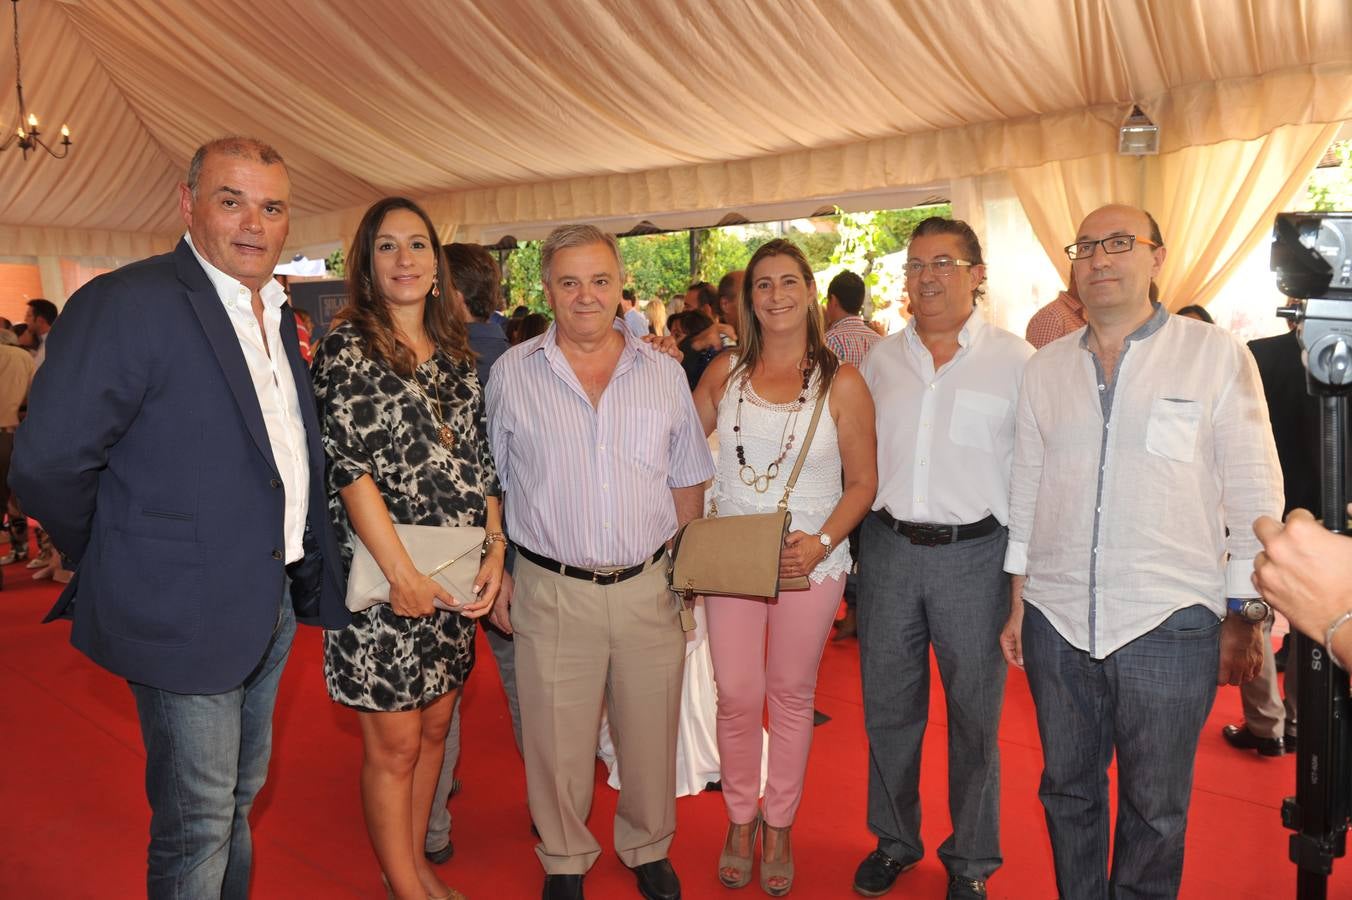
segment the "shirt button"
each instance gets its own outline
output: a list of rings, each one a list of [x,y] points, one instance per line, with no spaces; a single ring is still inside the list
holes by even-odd
[[[271,555],[274,560],[283,560],[283,554],[281,550],[274,549]]]
[[[922,459],[919,460],[919,465],[923,466],[926,465],[926,460],[922,458]]]
[[[609,489],[608,488],[608,483],[603,483],[601,486],[603,490]]]
[[[608,530],[611,526],[609,522],[605,522],[603,527]]]
[[[1099,384],[1097,389],[1101,392],[1106,390],[1106,385],[1104,384]]]

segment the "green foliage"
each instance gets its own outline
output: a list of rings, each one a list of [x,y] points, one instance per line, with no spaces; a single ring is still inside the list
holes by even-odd
[[[705,280],[717,285],[718,281],[729,272],[745,268],[754,250],[763,240],[753,246],[726,229],[716,228],[698,231],[700,248],[699,255],[699,264],[696,280]]]
[[[345,277],[345,255],[343,249],[339,248],[327,257],[325,261],[328,274],[332,277],[339,278]]]
[[[641,301],[655,297],[668,298],[685,290],[690,280],[689,241],[687,232],[669,234],[643,235],[623,238],[618,241],[625,265],[629,284]]]
[[[830,265],[833,254],[840,239],[838,234],[834,231],[792,232],[785,236],[801,249],[813,271],[817,271]]]
[[[1339,141],[1334,143],[1332,149],[1339,162],[1337,167],[1316,168],[1306,183],[1304,202],[1299,205],[1312,211],[1323,212],[1352,210],[1352,141]]]
[[[550,313],[544,296],[541,275],[541,245],[539,241],[525,241],[507,255],[505,276],[507,281],[506,308],[508,315],[517,305],[524,305],[534,312]]]
[[[874,243],[876,254],[880,256],[899,251],[905,248],[916,226],[923,220],[932,216],[952,217],[952,204],[945,203],[934,205],[892,210],[877,211],[873,224],[875,231]]]

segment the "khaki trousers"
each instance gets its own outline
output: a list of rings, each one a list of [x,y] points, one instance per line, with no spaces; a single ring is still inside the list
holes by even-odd
[[[1284,691],[1279,686],[1279,675],[1276,668],[1271,636],[1274,616],[1270,615],[1263,625],[1263,656],[1262,667],[1258,676],[1240,687],[1241,698],[1245,725],[1250,732],[1259,738],[1282,738],[1285,734],[1297,734],[1297,706],[1299,661],[1292,652],[1285,674]]]
[[[602,702],[606,708],[622,781],[614,825],[614,845],[621,860],[630,867],[666,858],[675,828],[675,755],[685,647],[675,600],[666,586],[664,561],[619,584],[604,586],[553,573],[518,556],[511,609],[529,808],[541,840],[535,849],[547,874],[584,874],[602,850],[586,824],[592,803]]]

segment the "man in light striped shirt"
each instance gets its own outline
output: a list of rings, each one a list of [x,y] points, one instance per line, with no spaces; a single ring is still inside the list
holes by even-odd
[[[666,541],[701,510],[703,483],[713,475],[713,463],[681,366],[628,333],[615,315],[625,274],[614,237],[591,226],[558,227],[542,246],[542,277],[557,322],[544,334],[509,350],[495,365],[486,393],[490,441],[506,497],[506,527],[518,553],[510,609],[495,611],[494,622],[515,634],[517,675],[530,811],[542,839],[535,849],[546,871],[544,899],[582,898],[582,877],[601,852],[585,821],[591,805],[600,710],[605,702],[623,783],[616,813],[615,846],[622,861],[635,872],[640,893],[650,900],[677,900],[681,886],[666,856],[675,830],[675,749],[685,644],[676,603],[665,581]]]

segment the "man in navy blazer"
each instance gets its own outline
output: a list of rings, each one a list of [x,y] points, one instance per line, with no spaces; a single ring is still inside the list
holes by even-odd
[[[248,811],[267,774],[273,705],[298,620],[339,628],[347,621],[337,549],[325,502],[319,423],[307,370],[300,356],[294,317],[272,272],[289,229],[289,176],[277,151],[252,139],[224,138],[198,148],[179,193],[187,233],[174,251],[97,277],[70,299],[50,337],[49,353],[31,392],[28,418],[17,434],[10,483],[75,567],[75,576],[47,618],[73,618],[72,643],[100,665],[128,680],[135,698],[147,755],[146,784],[152,815],[147,887],[150,898],[247,897],[252,856]]]

